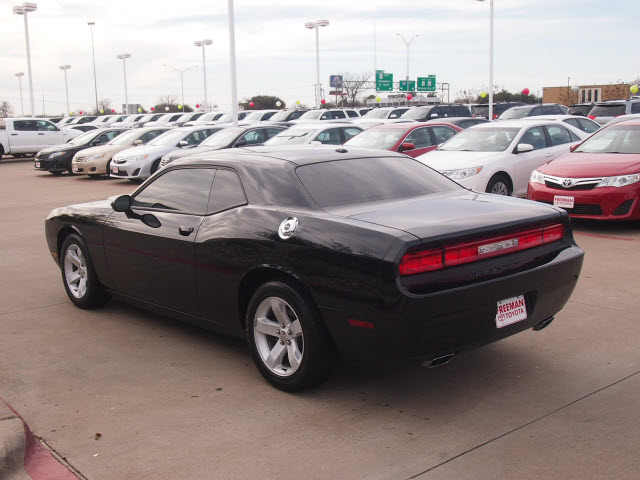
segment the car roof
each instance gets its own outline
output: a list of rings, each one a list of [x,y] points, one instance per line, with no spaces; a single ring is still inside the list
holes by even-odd
[[[560,121],[566,119],[586,119],[594,123],[596,123],[586,117],[576,115],[560,114],[555,115],[543,115],[528,117],[521,119],[529,122],[537,120],[537,119],[542,120],[553,120]]]
[[[297,123],[293,124],[289,129],[307,129],[311,128],[324,129],[330,128],[349,127],[358,127],[358,124],[349,122],[328,122],[325,121],[316,123],[314,122]],[[280,124],[274,123],[273,126],[281,126]]]
[[[480,123],[474,126],[474,130],[477,128],[493,128],[497,127],[502,128],[521,128],[526,126],[529,127],[536,124],[543,125],[552,125],[558,123],[553,120],[547,119],[540,120],[537,116],[530,120],[526,119],[500,120],[499,122],[494,122]]]
[[[622,126],[621,123],[622,123],[626,124],[623,126],[630,126],[628,125],[635,126],[640,126],[640,118],[635,118],[637,119],[632,119],[624,121],[611,124],[611,127],[616,126]]]
[[[402,122],[386,123],[379,125],[374,126],[369,129],[404,129],[411,128],[411,129],[424,126],[427,127],[431,127],[435,125],[441,125],[456,126],[454,125],[448,124],[445,120],[441,119],[435,119],[440,121],[434,122]],[[473,119],[473,117],[464,117],[469,119]]]

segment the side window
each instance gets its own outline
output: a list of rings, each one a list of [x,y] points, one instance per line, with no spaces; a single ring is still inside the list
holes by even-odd
[[[267,112],[267,113],[263,115],[262,120],[263,121],[270,119],[276,112]]]
[[[334,119],[342,119],[346,118],[346,115],[344,111],[333,111],[332,114]]]
[[[521,144],[529,144],[533,146],[534,150],[542,149],[548,147],[547,140],[542,127],[535,127],[529,129],[522,137],[519,142]]]
[[[204,114],[204,112],[199,112],[201,113],[196,113],[191,116],[190,121],[192,121],[196,120]]]
[[[321,144],[341,145],[342,143],[340,132],[339,128],[333,128],[320,133],[314,140],[323,143]]]
[[[581,125],[576,118],[570,118],[572,119],[568,119],[564,120],[564,123],[566,123],[576,128],[583,130],[582,126]]]
[[[569,134],[571,138],[572,143],[573,142],[577,142],[582,140],[577,136],[577,135],[570,131],[569,130]]]
[[[435,137],[436,144],[440,145],[446,141],[457,133],[454,129],[444,126],[435,126],[431,128]]]
[[[414,130],[406,137],[403,143],[413,143],[416,148],[425,148],[433,145],[429,131],[428,127],[422,127]]]
[[[202,132],[199,131],[195,131],[197,132],[193,132],[186,136],[183,140],[187,142],[188,145],[197,145],[203,138],[201,139],[198,134]]]
[[[106,143],[110,141],[114,138],[120,133],[122,132],[118,131],[109,131],[111,132],[106,132],[99,135],[94,141],[101,145]]]
[[[633,102],[631,105],[631,113],[640,113],[640,102]]]
[[[461,121],[459,125],[460,125],[461,128],[465,129],[477,124],[479,122],[477,122],[473,120],[469,120],[465,121]]]
[[[270,138],[282,132],[285,129],[275,128],[266,128],[266,134],[267,138]]]
[[[266,140],[265,135],[263,129],[256,129],[245,133],[238,141],[244,140],[246,145],[254,145],[262,143]]]
[[[208,206],[208,213],[214,213],[234,207],[246,204],[247,202],[242,185],[238,176],[234,171],[221,169],[216,173]]]
[[[567,143],[571,143],[572,140],[569,131],[564,127],[560,125],[554,125],[552,126],[547,126],[545,127],[550,137],[552,146],[556,146],[561,145]]]
[[[345,141],[351,140],[350,139],[361,132],[362,130],[358,128],[352,127],[344,127],[343,130]]]
[[[390,112],[392,113],[389,114],[389,118],[398,118],[407,110],[403,109],[396,109]],[[391,117],[394,115],[396,115],[396,117]]]
[[[542,115],[542,108],[540,107],[535,107],[537,108],[533,108],[530,113],[530,116],[535,116]]]
[[[17,131],[36,131],[37,129],[37,125],[35,121],[31,120],[24,120],[22,121],[14,121],[14,129]]]
[[[293,111],[289,116],[288,120],[294,120],[299,118],[304,112],[302,111]]]
[[[427,119],[438,118],[443,116],[442,112],[440,108],[433,108],[427,115],[426,117]]]
[[[332,118],[331,114],[330,112],[326,112],[321,115],[320,120],[326,120]]]
[[[144,144],[148,143],[150,141],[159,135],[166,132],[166,130],[153,130],[155,131],[150,131],[144,134],[139,138],[142,142]]]
[[[186,169],[172,170],[155,178],[149,185],[132,198],[132,207],[161,209],[173,212],[184,212],[202,215],[206,213],[213,180],[215,173],[215,169]]]
[[[176,121],[182,116],[182,114],[178,114],[171,117],[169,121],[171,122]]]
[[[47,121],[38,120],[37,123],[37,130],[40,131],[55,131],[57,130],[56,126],[52,123]]]
[[[455,117],[456,116],[463,117],[467,117],[471,116],[471,115],[468,109],[464,107],[459,106],[457,107],[453,107]]]
[[[354,117],[358,117],[358,116],[357,112],[349,110],[346,111],[346,112],[348,116],[352,118]]]
[[[578,119],[579,124],[581,125],[580,129],[587,133],[593,133],[600,129],[600,125],[585,119]]]

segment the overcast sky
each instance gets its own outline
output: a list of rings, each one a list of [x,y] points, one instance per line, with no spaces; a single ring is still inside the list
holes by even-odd
[[[278,95],[291,105],[297,100],[310,105],[314,104],[315,62],[315,32],[304,28],[304,22],[327,18],[331,25],[320,30],[320,78],[327,91],[329,74],[374,72],[373,29],[377,27],[377,67],[393,73],[395,80],[406,76],[406,48],[397,33],[421,35],[411,44],[410,77],[436,74],[438,82],[450,82],[452,91],[488,88],[489,22],[489,1],[456,0],[235,0],[236,38],[239,98],[260,94]],[[73,112],[94,107],[90,33],[87,21],[94,21],[98,98],[109,98],[114,106],[124,103],[123,64],[115,56],[126,51],[133,56],[127,61],[129,103],[140,103],[149,108],[165,94],[180,95],[180,75],[163,64],[181,68],[197,66],[184,74],[185,102],[191,105],[203,101],[202,54],[192,41],[210,37],[214,43],[206,49],[206,66],[209,101],[224,110],[230,109],[229,46],[226,0],[167,1],[163,0],[41,0],[29,20],[36,113],[42,113],[44,99],[47,114],[57,114],[65,111],[64,73],[57,66],[69,63],[69,99]],[[626,0],[495,0],[495,83],[513,90],[528,88],[536,94],[543,86],[566,85],[570,75],[572,84],[608,83],[640,77],[640,54],[636,43],[640,3]],[[12,13],[13,0],[0,0],[0,100],[8,100],[20,114],[19,88],[14,72],[27,72],[23,18]],[[24,109],[29,110],[27,76],[23,77]]]

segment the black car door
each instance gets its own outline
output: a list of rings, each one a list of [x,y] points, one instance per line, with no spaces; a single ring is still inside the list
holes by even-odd
[[[194,241],[203,218],[206,213],[215,170],[208,168],[184,168],[168,169],[132,196],[132,209],[127,212],[114,212],[105,223],[104,232],[105,255],[116,291],[132,297],[183,312],[198,315],[198,306],[196,295],[194,255]]]

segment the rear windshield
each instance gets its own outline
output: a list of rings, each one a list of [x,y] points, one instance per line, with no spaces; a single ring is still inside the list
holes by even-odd
[[[589,113],[590,116],[600,117],[601,116],[617,116],[625,114],[625,104],[611,104],[609,105],[595,105]]]
[[[605,128],[595,133],[581,144],[574,152],[595,153],[640,154],[640,126],[624,126],[624,124],[615,124],[617,125]]]
[[[590,105],[581,105],[577,106],[572,106],[568,108],[567,114],[572,115],[582,115],[586,116],[590,111],[593,107]]]
[[[420,119],[425,117],[429,114],[430,110],[435,107],[429,106],[427,107],[423,107],[411,108],[403,114],[401,118],[408,119]]]
[[[411,158],[393,156],[394,157],[348,159],[312,164],[298,167],[296,171],[299,178],[310,194],[322,209],[368,202],[390,201],[422,196],[438,192],[452,191],[461,187],[423,164]]]
[[[506,110],[500,117],[501,120],[512,119],[519,119],[528,116],[532,109],[531,107],[513,107]]]

